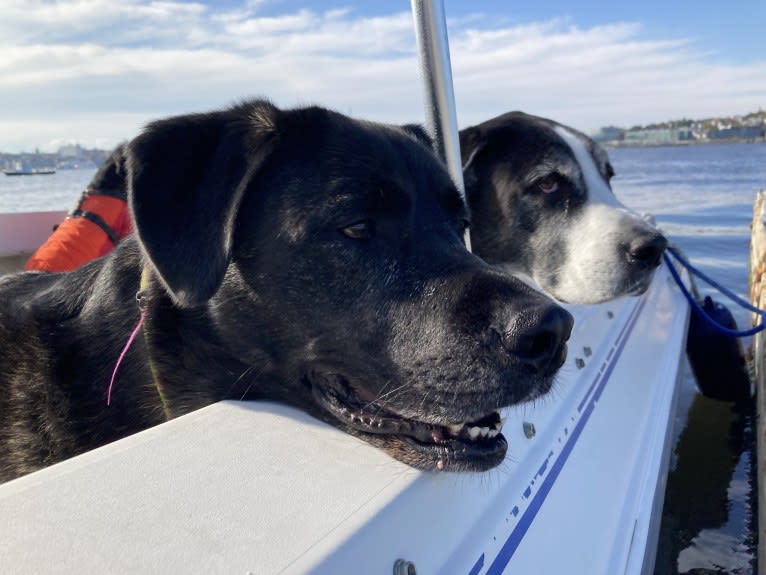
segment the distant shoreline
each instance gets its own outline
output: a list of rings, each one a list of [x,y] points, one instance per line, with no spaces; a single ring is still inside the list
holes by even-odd
[[[735,139],[705,140],[686,140],[655,142],[641,142],[617,140],[610,140],[598,142],[603,146],[613,148],[642,148],[665,147],[685,147],[696,146],[721,145],[765,144],[766,138],[750,139],[743,139],[733,138]]]

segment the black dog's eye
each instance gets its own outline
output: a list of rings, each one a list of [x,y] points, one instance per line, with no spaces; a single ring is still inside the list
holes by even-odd
[[[375,236],[375,222],[372,220],[366,219],[344,227],[340,229],[341,233],[352,239],[369,239]]]
[[[548,194],[553,193],[559,190],[559,177],[554,174],[552,175],[546,176],[536,181],[535,184],[541,192]]]

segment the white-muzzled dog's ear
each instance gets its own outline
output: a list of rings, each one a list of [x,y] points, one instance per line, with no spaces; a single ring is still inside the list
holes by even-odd
[[[144,252],[175,302],[182,306],[198,305],[210,299],[220,286],[230,260],[232,236],[238,208],[247,185],[273,147],[279,110],[265,102],[253,102],[219,112],[181,116],[153,122],[127,148],[129,202],[136,234]]]
[[[463,176],[466,193],[470,205],[472,195],[476,186],[477,177],[475,169],[476,161],[481,155],[486,146],[486,137],[483,131],[477,127],[470,127],[460,131],[460,147]]]
[[[486,141],[482,130],[476,127],[471,127],[460,131],[460,145],[462,169],[465,172],[469,170],[477,156],[483,149]]]

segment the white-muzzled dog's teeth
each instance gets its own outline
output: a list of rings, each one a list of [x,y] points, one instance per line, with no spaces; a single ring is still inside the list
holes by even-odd
[[[493,438],[497,436],[500,433],[498,429],[490,429],[488,433],[488,437]]]
[[[490,429],[487,427],[484,427],[480,428],[480,435],[483,437],[487,437],[489,433]]]
[[[480,433],[480,429],[477,427],[470,427],[472,428],[468,428],[468,434],[470,439],[473,440],[477,439]]]

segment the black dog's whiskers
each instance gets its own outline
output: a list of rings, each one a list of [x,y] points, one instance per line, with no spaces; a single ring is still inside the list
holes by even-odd
[[[254,365],[250,365],[235,379],[227,391],[226,397],[230,397],[235,388],[245,377],[250,375],[258,366]],[[260,366],[257,373],[252,378],[244,392],[243,392],[238,400],[243,401],[264,370],[264,366]]]
[[[384,393],[382,393],[389,384],[393,382],[393,380],[388,380],[381,390],[381,393],[376,398],[365,405],[361,410],[363,412],[372,406],[376,406],[377,414],[386,403],[385,399],[391,400],[397,396],[393,395],[400,391],[407,386],[407,382]]]
[[[257,375],[253,378],[248,386],[242,394],[240,398],[240,401],[244,400],[257,380]]]
[[[427,412],[426,411],[426,403],[431,393],[431,389],[427,389],[423,396],[420,403],[419,409],[421,413]]]

